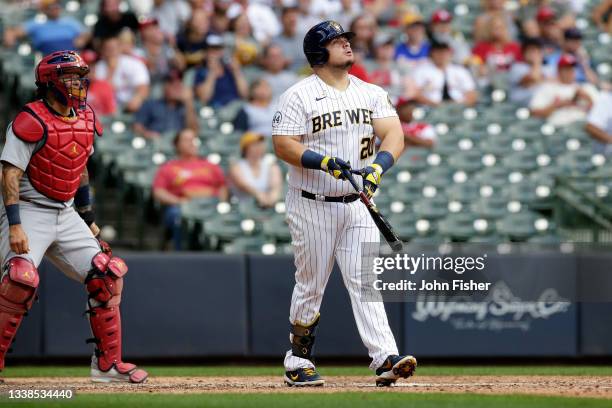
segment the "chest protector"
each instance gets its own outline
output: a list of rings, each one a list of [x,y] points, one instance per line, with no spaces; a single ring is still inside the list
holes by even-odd
[[[12,130],[19,139],[29,143],[36,143],[36,147],[30,161],[26,171],[31,184],[38,192],[51,199],[63,202],[68,201],[73,198],[80,184],[80,177],[84,170],[93,147],[94,134],[101,136],[103,131],[101,124],[97,121],[93,111],[89,106],[84,110],[77,111],[78,117],[64,118],[53,113],[43,101],[36,101],[26,105],[13,121]]]

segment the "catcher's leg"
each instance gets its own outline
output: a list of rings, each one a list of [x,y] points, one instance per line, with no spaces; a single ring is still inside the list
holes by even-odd
[[[4,363],[5,355],[8,351],[24,316],[31,307],[34,300],[39,282],[39,277],[37,269],[30,261],[20,257],[14,257],[7,261],[3,269],[0,281],[0,370],[4,369]]]
[[[80,282],[85,283],[88,294],[88,312],[93,338],[87,341],[96,344],[91,366],[91,377],[94,382],[127,382],[140,383],[146,380],[148,374],[134,365],[122,362],[121,349],[122,337],[120,311],[120,304],[123,282],[122,278],[128,270],[123,260],[101,251],[106,251],[93,236],[90,230],[73,209],[71,208],[62,211],[58,222],[61,227],[56,241],[47,252],[47,257],[66,275]]]
[[[123,382],[142,383],[147,379],[148,375],[146,371],[137,368],[134,364],[126,363],[122,361],[120,301],[123,284],[123,277],[127,271],[127,266],[123,260],[117,257],[111,257],[101,252],[92,259],[93,268],[88,275],[85,282],[89,294],[88,305],[88,312],[93,338],[87,341],[96,344],[94,356],[92,357],[91,372],[92,382]]]

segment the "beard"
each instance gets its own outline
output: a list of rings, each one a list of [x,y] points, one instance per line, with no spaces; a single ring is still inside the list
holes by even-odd
[[[355,61],[354,57],[351,58],[345,61],[336,63],[329,63],[328,65],[332,68],[346,70],[348,71],[354,65]]]

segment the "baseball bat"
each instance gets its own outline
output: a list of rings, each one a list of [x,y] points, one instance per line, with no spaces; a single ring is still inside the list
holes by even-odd
[[[346,178],[358,193],[362,202],[364,203],[376,225],[386,241],[394,252],[400,252],[403,248],[403,244],[402,242],[387,220],[379,211],[375,204],[370,200],[362,189],[358,185],[351,173],[362,174],[354,170],[349,171],[345,169],[343,172]]]

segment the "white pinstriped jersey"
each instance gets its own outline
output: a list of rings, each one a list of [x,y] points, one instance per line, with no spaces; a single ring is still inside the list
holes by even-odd
[[[374,133],[371,120],[398,115],[385,90],[349,75],[349,85],[346,90],[340,91],[328,85],[317,76],[313,74],[286,90],[279,99],[279,107],[273,119],[272,135],[301,136],[300,142],[310,149],[322,155],[335,156],[351,163],[352,168],[362,168],[373,162],[375,146]],[[355,193],[349,182],[335,179],[328,174],[319,170],[291,166],[289,172],[289,186],[316,194],[331,196],[337,196]]]

